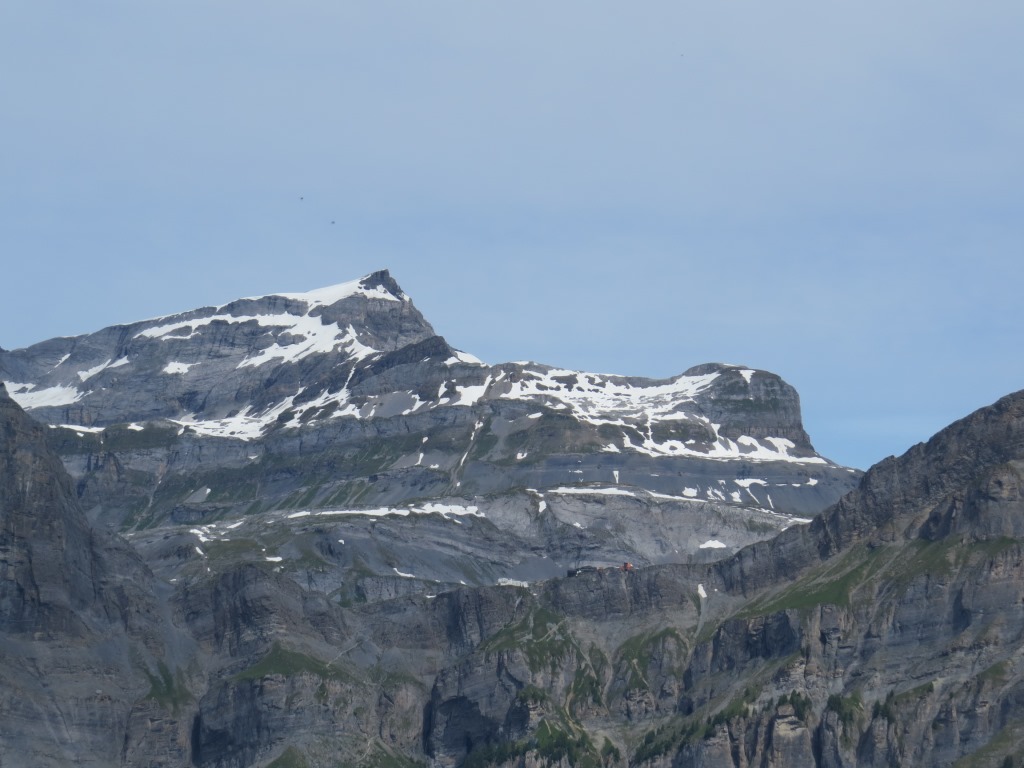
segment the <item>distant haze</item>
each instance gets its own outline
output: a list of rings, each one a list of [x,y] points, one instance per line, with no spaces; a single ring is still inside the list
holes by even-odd
[[[667,378],[701,362],[730,362],[774,371],[800,391],[806,428],[821,454],[860,469],[928,437],[946,424],[1023,386],[1021,287],[1024,276],[1024,4],[1015,2],[759,3],[467,2],[102,2],[6,3],[0,6],[0,139],[0,251],[3,255],[0,346],[10,348],[245,296],[310,290],[386,268],[448,342],[490,363],[525,359],[592,371]]]

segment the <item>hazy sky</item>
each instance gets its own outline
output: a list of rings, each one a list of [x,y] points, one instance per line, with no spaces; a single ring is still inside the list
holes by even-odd
[[[777,372],[800,391],[806,428],[819,452],[863,469],[1024,384],[1022,290],[1024,255],[1024,4],[1017,0],[890,0],[669,2],[389,0],[167,0],[75,3],[55,0],[3,0],[0,4],[0,277],[0,346],[10,348],[245,296],[329,286],[386,267],[447,341],[492,363],[523,359],[600,372],[667,378],[704,361],[740,363]]]

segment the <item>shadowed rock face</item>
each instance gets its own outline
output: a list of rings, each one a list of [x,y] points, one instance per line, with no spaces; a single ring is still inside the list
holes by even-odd
[[[0,457],[0,624],[4,631],[26,635],[81,634],[86,630],[79,613],[94,609],[97,596],[89,526],[75,501],[73,489],[59,461],[45,446],[43,427],[27,418],[0,385],[0,439],[3,447]]]
[[[121,540],[91,529],[74,496],[72,485],[58,458],[45,445],[43,428],[27,417],[0,386],[0,663],[0,755],[13,765],[114,765],[135,748],[135,739],[153,739],[146,753],[168,757],[171,765],[183,759],[172,725],[133,731],[131,724],[146,719],[156,702],[146,699],[151,674],[174,659],[165,646],[188,645],[161,616],[156,583],[135,552]]]

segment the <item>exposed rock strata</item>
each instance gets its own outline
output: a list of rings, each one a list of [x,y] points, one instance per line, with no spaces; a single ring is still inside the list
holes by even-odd
[[[235,529],[246,534],[222,541],[203,515],[210,495],[195,487],[178,502],[179,513],[199,534],[172,526],[132,536],[135,547],[89,524],[61,460],[47,447],[47,429],[34,423],[0,390],[0,756],[28,765],[363,766],[828,766],[954,765],[1019,766],[1024,740],[1024,392],[1009,396],[947,428],[930,440],[869,470],[856,489],[814,519],[713,562],[651,564],[634,570],[606,569],[515,586],[468,587],[404,573],[405,559],[444,541],[446,527],[472,529],[481,550],[547,535],[553,547],[579,525],[599,530],[616,522],[598,500],[565,492],[542,511],[536,494],[499,498],[490,518],[472,515],[473,497],[392,526],[382,519],[359,526],[308,514],[255,511]],[[441,573],[452,564],[424,556],[420,564]],[[616,531],[647,548],[638,527]],[[114,478],[127,471],[113,460],[100,469]],[[372,568],[355,560],[359,552],[376,558]],[[432,544],[413,547],[409,530]],[[265,521],[263,532],[244,527]]]
[[[811,516],[852,487],[858,474],[818,457],[803,427],[797,392],[774,373],[721,364],[701,365],[667,381],[594,374],[529,363],[484,364],[441,339],[386,270],[331,289],[247,299],[0,352],[0,377],[30,414],[55,426],[48,437],[76,482],[76,490],[90,518],[123,530],[244,515],[255,509],[316,509],[402,504],[428,498],[489,496],[529,488],[544,490],[573,485],[632,488],[742,508],[766,508],[781,514]]]

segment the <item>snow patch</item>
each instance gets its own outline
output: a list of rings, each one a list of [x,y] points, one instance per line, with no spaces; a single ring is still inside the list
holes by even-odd
[[[195,367],[196,363],[191,364],[173,361],[169,363],[162,369],[162,373],[167,374],[186,374],[190,368]]]
[[[715,549],[726,548],[727,545],[717,540],[713,539],[714,540],[709,540],[699,546],[700,549]]]
[[[83,382],[94,376],[110,366],[113,360],[109,359],[92,368],[82,371],[77,372],[77,375]]]
[[[607,487],[562,487],[550,490],[552,493],[569,494],[590,494],[611,495],[636,497],[635,493],[621,488]]]
[[[458,350],[454,350],[454,355],[445,360],[444,364],[448,367],[457,363],[463,363],[481,366],[486,366],[486,364],[478,358],[470,354]]]
[[[511,586],[528,588],[530,583],[523,581],[506,578],[499,578],[496,583],[500,586]]]
[[[484,518],[484,515],[475,504],[466,506],[436,502],[417,505],[410,505],[405,508],[392,508],[386,507],[367,509],[344,509],[322,510],[314,513],[309,511],[302,511],[286,515],[289,519],[308,516],[314,514],[321,517],[340,516],[363,516],[373,518],[389,516],[406,517],[410,515],[423,515],[436,514],[447,520],[467,516]]]
[[[483,384],[456,388],[458,398],[451,401],[450,405],[462,405],[469,406],[474,405],[482,399],[486,393],[492,381],[492,377],[488,376]]]
[[[5,385],[11,398],[21,407],[26,410],[44,407],[69,405],[79,401],[87,394],[72,386],[58,385],[33,392],[35,384],[27,384],[5,381]]]
[[[281,293],[272,295],[306,302],[310,309],[317,306],[329,306],[344,299],[354,296],[360,296],[371,299],[408,302],[409,298],[403,294],[397,297],[380,286],[369,288],[361,284],[370,276],[366,276],[359,279],[302,293]],[[248,297],[253,299],[257,299],[265,297]]]

